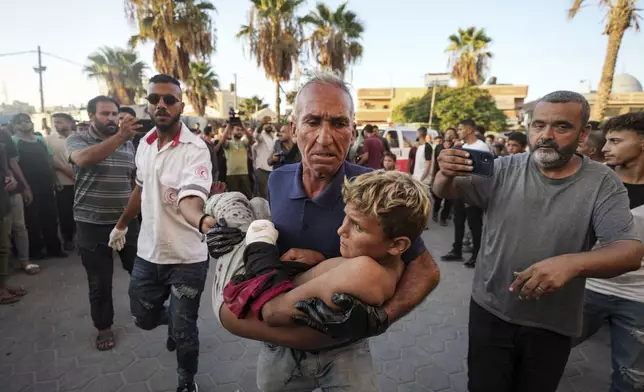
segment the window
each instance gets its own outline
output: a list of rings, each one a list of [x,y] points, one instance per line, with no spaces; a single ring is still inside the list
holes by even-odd
[[[400,148],[400,143],[398,138],[398,134],[395,130],[387,131],[385,137],[389,143],[391,149],[392,148]]]
[[[417,135],[416,131],[402,131],[404,143],[404,147],[407,148],[411,148],[416,142]]]

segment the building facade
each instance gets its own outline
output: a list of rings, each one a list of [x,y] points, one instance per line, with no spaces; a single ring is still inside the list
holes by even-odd
[[[449,74],[427,74],[425,78],[426,87],[413,87],[405,88],[401,87],[385,88],[357,88],[357,99],[358,103],[355,116],[358,127],[367,123],[381,125],[391,124],[392,113],[394,108],[404,103],[411,98],[421,97],[428,92],[429,86],[445,86],[453,84],[449,78]],[[499,109],[503,111],[507,118],[508,126],[518,126],[521,114],[521,108],[528,93],[528,85],[485,84],[476,87],[488,90],[495,101]]]

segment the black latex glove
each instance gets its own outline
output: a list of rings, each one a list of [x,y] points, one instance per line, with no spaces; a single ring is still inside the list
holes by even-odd
[[[297,302],[295,306],[297,310],[303,312],[306,316],[294,316],[293,320],[296,325],[305,326],[316,330],[333,338],[352,339],[365,338],[382,334],[388,327],[388,316],[382,306],[371,306],[350,295],[342,293],[333,293],[332,302],[339,307],[340,311],[335,311],[319,298],[310,298],[306,300]]]
[[[228,227],[226,222],[224,219],[220,219],[214,227],[205,234],[210,255],[214,258],[218,258],[223,255],[231,251],[235,245],[239,244],[245,238],[245,234],[240,229],[236,228]]]

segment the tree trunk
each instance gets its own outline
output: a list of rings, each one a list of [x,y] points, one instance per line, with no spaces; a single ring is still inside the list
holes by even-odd
[[[275,107],[277,118],[278,123],[280,119],[280,84],[279,80],[277,81],[276,82],[276,96]]]
[[[591,116],[591,120],[602,121],[607,107],[612,87],[616,63],[623,36],[630,23],[629,15],[626,15],[627,0],[619,0],[609,15],[608,38],[608,45],[604,63],[602,70],[602,74]]]

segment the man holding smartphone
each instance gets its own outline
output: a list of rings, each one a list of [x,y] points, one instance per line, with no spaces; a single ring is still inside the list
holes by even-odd
[[[475,205],[467,204],[461,197],[453,202],[452,206],[454,214],[454,242],[451,251],[440,259],[444,261],[458,261],[462,260],[463,239],[465,235],[465,224],[467,220],[472,236],[472,256],[464,265],[469,268],[474,268],[480,247],[483,222],[482,217],[483,211]],[[476,128],[476,123],[471,119],[465,119],[459,123],[458,130],[459,139],[463,142],[461,148],[466,149],[490,152],[489,146],[477,137]]]
[[[108,244],[109,233],[127,204],[131,193],[135,174],[135,149],[131,140],[140,126],[133,117],[118,123],[119,106],[113,99],[105,96],[97,96],[88,102],[87,108],[91,122],[90,131],[73,133],[66,140],[68,158],[75,170],[74,214],[77,230],[77,244],[82,263],[88,276],[91,317],[98,334],[95,345],[100,351],[112,349],[115,345],[114,336],[111,330],[114,314],[112,299],[113,253]],[[136,245],[139,226],[136,220],[130,224],[128,235],[128,245],[118,251],[123,268],[131,273],[137,250]]]
[[[518,154],[497,158],[492,177],[472,176],[473,165],[468,152],[457,149],[442,150],[438,159],[440,169],[434,183],[434,192],[441,198],[461,198],[485,211],[481,251],[478,256],[470,305],[468,362],[469,392],[526,392],[530,391],[555,392],[565,367],[571,347],[571,338],[581,334],[584,297],[585,277],[608,278],[638,269],[644,252],[630,212],[627,192],[619,178],[610,168],[575,153],[580,141],[585,139],[590,129],[588,122],[591,107],[582,95],[568,91],[557,91],[544,96],[536,105],[530,127],[530,154]],[[597,239],[604,247],[591,250]]]

